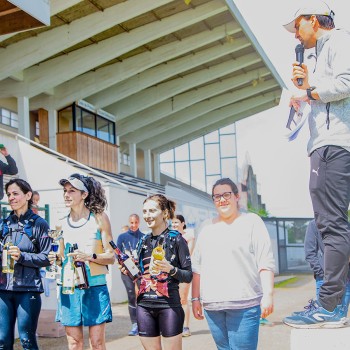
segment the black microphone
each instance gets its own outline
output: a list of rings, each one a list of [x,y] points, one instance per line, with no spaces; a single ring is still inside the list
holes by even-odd
[[[301,66],[304,61],[304,50],[305,50],[303,45],[302,44],[298,44],[295,49],[296,57],[296,61],[298,61],[300,66]],[[303,78],[297,78],[297,82],[298,86],[302,86],[303,84]]]

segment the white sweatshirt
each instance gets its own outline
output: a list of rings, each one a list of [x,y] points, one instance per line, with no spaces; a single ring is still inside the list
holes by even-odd
[[[204,303],[238,301],[248,301],[262,296],[262,290],[259,272],[264,269],[274,271],[275,267],[270,238],[265,225],[261,218],[255,214],[251,213],[247,214],[242,214],[230,224],[223,222],[213,223],[211,219],[207,224],[203,226],[198,238],[192,258],[192,268],[193,272],[200,274],[200,281],[201,297]]]
[[[317,41],[316,51],[317,61],[315,71],[309,78],[309,84],[315,86],[321,100],[311,101],[311,112],[309,116],[310,139],[308,143],[308,152],[309,156],[315,149],[328,145],[339,146],[350,152],[350,52],[349,48],[350,42],[350,33],[345,30],[332,30],[322,36]]]

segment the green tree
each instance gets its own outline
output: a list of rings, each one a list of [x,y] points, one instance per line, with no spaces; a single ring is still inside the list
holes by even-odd
[[[266,210],[262,208],[258,209],[252,207],[251,204],[248,203],[248,211],[256,214],[260,216],[261,217],[269,217],[269,212]]]

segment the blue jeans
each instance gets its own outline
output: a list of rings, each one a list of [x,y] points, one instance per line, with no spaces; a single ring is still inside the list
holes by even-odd
[[[0,350],[12,350],[14,342],[14,330],[16,319],[17,317],[18,330],[20,339],[23,349],[32,350],[37,350],[38,348],[36,337],[36,332],[38,320],[41,308],[41,297],[39,292],[24,292],[0,291]]]
[[[344,311],[345,316],[347,316],[348,312],[349,305],[350,301],[350,281],[348,278],[347,280],[345,292],[342,299],[342,304]],[[323,278],[319,277],[316,277],[316,295],[318,300],[320,289],[324,281]]]
[[[256,306],[251,308],[241,309],[231,309],[216,311],[212,311],[204,310],[207,321],[218,350],[256,350],[258,342],[259,324],[261,312],[260,306]]]

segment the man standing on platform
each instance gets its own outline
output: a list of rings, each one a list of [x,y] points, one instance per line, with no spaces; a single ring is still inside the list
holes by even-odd
[[[0,152],[6,159],[7,163],[0,161],[0,199],[1,201],[4,196],[3,176],[4,174],[11,175],[15,175],[19,172],[18,171],[15,160],[11,157],[6,147],[2,144],[0,146]]]
[[[131,214],[129,217],[129,230],[126,232],[119,235],[117,241],[117,245],[120,250],[135,259],[137,258],[136,247],[139,241],[143,234],[139,229],[140,222],[138,214]],[[129,336],[134,336],[138,335],[138,331],[136,315],[136,288],[135,284],[128,275],[121,274],[121,278],[123,282],[127,292],[129,313],[132,327],[129,333],[128,332]]]
[[[301,92],[291,97],[290,105],[297,111],[302,101],[311,104],[311,111],[309,117],[310,139],[308,145],[308,152],[311,163],[309,186],[317,228],[321,234],[324,245],[324,282],[320,288],[319,297],[309,305],[304,313],[295,313],[291,316],[284,319],[284,323],[295,328],[335,328],[344,326],[346,319],[341,305],[341,301],[344,293],[349,264],[350,244],[350,228],[348,220],[348,210],[350,199],[350,49],[350,33],[344,30],[334,30],[334,13],[326,3],[313,0],[308,0],[303,7],[298,9],[293,17],[292,21],[284,26],[288,31],[292,32],[306,49],[315,48],[316,64],[314,73],[310,77],[307,65],[297,62],[293,64],[292,82]]]

